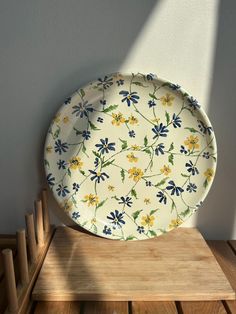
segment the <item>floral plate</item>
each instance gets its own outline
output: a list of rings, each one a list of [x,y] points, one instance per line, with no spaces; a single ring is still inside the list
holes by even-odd
[[[54,118],[48,132],[45,147],[45,166],[48,183],[61,207],[76,223],[93,233],[110,239],[129,240],[140,240],[158,236],[178,226],[190,216],[199,207],[209,191],[216,170],[216,142],[212,127],[205,113],[196,100],[177,85],[158,78],[154,75],[116,73],[100,78],[77,90],[71,97],[67,98],[59,111]]]

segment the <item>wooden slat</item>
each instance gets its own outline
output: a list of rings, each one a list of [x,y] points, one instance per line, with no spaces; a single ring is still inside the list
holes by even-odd
[[[132,314],[167,314],[165,313],[172,314],[176,314],[178,313],[174,302],[161,302],[163,301],[157,302],[148,302],[138,301],[136,302],[132,302]]]
[[[190,302],[181,302],[181,306],[183,314],[208,314],[227,314],[227,313],[221,301],[205,301],[203,302],[194,301]]]
[[[199,232],[193,228],[180,228],[162,236],[144,241],[125,242],[121,241],[111,241],[107,239],[87,235],[67,227],[58,227],[35,286],[32,295],[35,300],[48,301],[77,301],[81,300],[116,301],[143,301],[210,300],[233,299],[235,294],[209,248]]]
[[[110,301],[106,302],[98,301],[89,301],[91,302],[86,302],[84,303],[83,314],[128,314],[128,302],[114,302]]]
[[[62,302],[58,301],[60,302],[38,302],[36,305],[34,312],[34,314],[80,314],[80,303],[78,302]]]
[[[231,240],[227,242],[229,242],[229,244],[236,255],[236,240]]]

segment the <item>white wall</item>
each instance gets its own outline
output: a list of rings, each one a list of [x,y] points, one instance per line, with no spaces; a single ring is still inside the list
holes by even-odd
[[[232,0],[225,1],[209,0],[164,0],[160,1],[126,0],[69,0],[13,1],[1,0],[0,5],[0,88],[1,101],[0,136],[1,151],[0,156],[1,178],[0,201],[1,205],[0,232],[13,232],[18,228],[23,226],[23,213],[32,208],[32,203],[44,182],[42,155],[44,138],[51,119],[63,99],[81,85],[103,74],[120,70],[129,71],[152,72],[178,83],[195,96],[207,111],[216,132],[219,153],[218,170],[212,190],[200,211],[186,225],[197,225],[207,238],[236,238],[236,205],[234,177],[236,173],[235,159],[236,147],[235,135],[236,93],[234,92],[236,43],[236,37],[232,32],[236,27],[235,15],[236,11],[236,2]],[[59,224],[58,216],[62,219],[56,203],[51,198],[52,219]]]

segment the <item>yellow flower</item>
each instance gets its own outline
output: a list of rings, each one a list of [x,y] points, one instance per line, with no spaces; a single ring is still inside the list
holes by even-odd
[[[69,122],[69,117],[67,116],[66,115],[63,119],[63,121],[65,124]]]
[[[138,158],[134,156],[133,152],[132,152],[126,156],[128,158],[129,162],[137,162],[138,160]]]
[[[132,167],[134,168],[129,169],[128,172],[130,174],[129,178],[131,178],[136,182],[138,182],[140,180],[144,173],[143,172],[140,168]]]
[[[52,151],[52,146],[50,145],[46,147],[46,151],[47,153],[51,153]]]
[[[96,218],[94,218],[91,220],[91,224],[96,224],[97,220],[96,222]]]
[[[72,209],[73,205],[72,201],[66,200],[62,203],[61,204],[62,209],[63,208],[66,213],[69,213]]]
[[[145,204],[147,205],[151,203],[149,198],[145,198],[144,201]]]
[[[72,157],[69,161],[69,168],[74,169],[72,170],[81,169],[82,165],[83,167],[83,162],[82,162],[80,157]]]
[[[144,226],[152,227],[154,224],[155,217],[152,215],[146,215],[142,217],[141,225],[142,224]]]
[[[108,185],[108,190],[110,191],[114,191],[115,189],[115,187],[111,185]]]
[[[120,112],[116,114],[114,113],[112,113],[113,120],[111,121],[112,125],[120,126],[120,124],[125,122],[127,120],[122,116],[124,115]]]
[[[207,181],[209,181],[213,178],[214,174],[214,170],[210,168],[208,168],[204,173],[204,174],[206,177]]]
[[[188,146],[189,151],[190,150],[194,149],[198,149],[200,147],[198,143],[199,141],[199,140],[198,136],[196,136],[190,135],[184,142],[185,145]]]
[[[132,149],[136,151],[139,150],[140,150],[140,146],[139,146],[135,144],[131,146]]]
[[[168,176],[171,172],[171,170],[169,166],[164,165],[163,168],[160,169],[161,173],[165,175],[166,176]]]
[[[170,225],[169,223],[169,228],[172,229],[179,226],[182,222],[183,221],[179,218],[175,218],[177,219],[172,219]]]
[[[85,195],[84,199],[86,200],[84,201],[88,203],[88,206],[92,205],[93,206],[98,204],[99,200],[98,196],[93,194],[87,194],[89,195]]]
[[[127,121],[132,125],[133,125],[138,123],[138,119],[132,115],[128,118],[130,119]]]
[[[171,106],[175,97],[168,93],[166,93],[166,95],[161,97],[160,99],[162,103],[163,106]]]
[[[158,124],[160,120],[160,118],[156,118],[151,121]]]
[[[56,114],[57,115],[53,118],[53,122],[56,123],[60,122],[60,118],[61,114],[60,113]]]

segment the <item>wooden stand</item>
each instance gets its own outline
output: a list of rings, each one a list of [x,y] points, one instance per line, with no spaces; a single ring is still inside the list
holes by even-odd
[[[163,301],[226,300],[235,299],[235,293],[199,231],[193,228],[179,228],[161,237],[143,241],[125,242],[109,240],[85,234],[67,227],[59,227],[56,231],[32,294],[34,300],[57,301],[95,300],[104,301]]]

